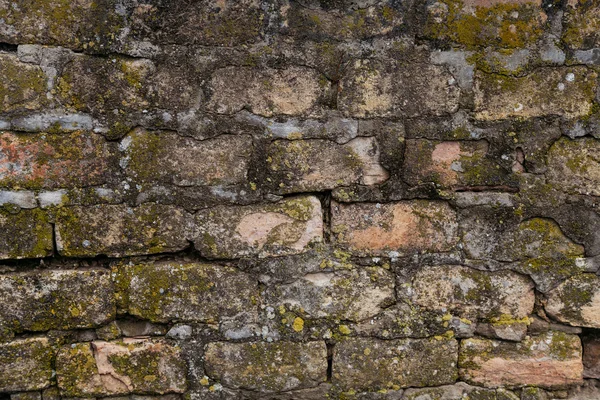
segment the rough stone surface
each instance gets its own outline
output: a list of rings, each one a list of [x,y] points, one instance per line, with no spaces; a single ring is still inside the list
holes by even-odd
[[[333,382],[346,389],[375,391],[390,388],[434,386],[453,383],[457,378],[457,341],[450,339],[423,339],[419,340],[411,339],[383,341],[370,339],[357,338],[343,341],[336,346],[334,356],[337,361],[333,367]]]
[[[336,243],[360,254],[387,255],[391,252],[430,251],[448,251],[458,242],[456,214],[446,203],[440,202],[416,201],[406,201],[397,203],[381,204],[366,203],[362,204],[346,204],[336,203],[332,205],[332,231],[335,235]]]
[[[547,313],[559,321],[572,325],[595,328],[600,328],[600,295],[598,283],[600,280],[595,274],[582,274],[573,277],[563,282],[555,289],[548,294],[548,300],[545,309]]]
[[[239,343],[217,343],[208,344],[205,353],[205,366],[208,376],[221,382],[228,387],[234,387],[263,392],[273,392],[314,387],[327,379],[327,350],[324,342],[313,342],[303,343],[281,342],[267,343],[261,342]]]
[[[241,314],[247,314],[250,320],[257,318],[258,284],[246,274],[234,268],[212,264],[171,262],[166,261],[153,263],[121,263],[113,268],[116,273],[116,285],[119,289],[118,297],[119,308],[131,315],[155,322],[184,321],[217,322],[223,319],[233,318]]]
[[[590,195],[599,196],[600,192],[598,184],[600,181],[600,163],[598,156],[600,153],[600,142],[592,138],[585,138],[574,140],[570,140],[566,138],[562,138],[553,144],[548,153],[548,173],[549,181],[558,188],[566,192]]]
[[[37,338],[19,339],[6,343],[0,343],[0,392],[13,392],[39,390],[43,389],[49,386],[53,374],[52,362],[54,354],[54,350],[47,338]]]
[[[475,84],[475,100],[476,118],[484,120],[497,120],[512,117],[522,117],[526,118],[550,115],[558,115],[567,118],[583,117],[592,111],[592,102],[597,86],[597,73],[584,67],[573,67],[571,68],[557,68],[538,70],[524,77],[510,77],[494,74],[477,74]]]
[[[39,209],[25,210],[21,210],[16,213],[11,213],[4,210],[0,209],[0,259],[11,259],[36,258],[49,256],[53,254],[53,250],[52,227],[49,223],[47,215]]]
[[[275,255],[296,254],[305,251],[310,244],[321,242],[323,234],[323,225],[321,205],[317,198],[310,196],[304,196],[285,199],[277,203],[256,206],[236,207],[220,207],[196,213],[197,235],[194,241],[196,247],[204,255],[210,258],[235,258],[254,255]]]
[[[66,256],[93,256],[101,254],[116,256],[160,253],[181,250],[189,245],[187,238],[191,237],[191,231],[190,218],[184,210],[172,207],[155,204],[150,204],[132,208],[121,205],[101,205],[90,207],[71,207],[62,209],[58,216],[56,224],[57,247],[60,254]]]
[[[584,378],[591,378],[598,379],[600,376],[600,340],[595,336],[589,336],[582,339],[583,351],[583,361],[584,369],[583,374]]]
[[[459,360],[460,374],[461,378],[470,383],[487,387],[496,387],[503,386],[514,387],[532,385],[549,388],[562,388],[582,382],[583,365],[581,359],[581,342],[577,336],[551,330],[549,333],[528,339],[520,343],[503,342],[484,339],[466,339],[461,342]]]
[[[115,317],[115,304],[112,284],[108,270],[54,270],[17,273],[0,276],[0,321],[16,331],[45,331],[51,329],[70,329],[98,327]]]
[[[78,343],[61,348],[57,354],[56,367],[58,386],[62,395],[66,397],[87,397],[99,395],[123,395],[139,393],[149,394],[182,393],[187,389],[186,372],[186,366],[181,356],[181,350],[164,342],[141,339],[125,339],[115,342],[94,341],[90,343]]]

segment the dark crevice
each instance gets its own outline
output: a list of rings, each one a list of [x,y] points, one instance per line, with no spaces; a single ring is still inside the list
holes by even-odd
[[[333,369],[334,343],[332,343],[326,343],[327,353],[327,375],[326,382],[330,382],[332,381]]]
[[[17,52],[18,46],[19,45],[7,43],[3,42],[0,42],[0,51],[5,52]],[[1,400],[1,396],[0,398]]]

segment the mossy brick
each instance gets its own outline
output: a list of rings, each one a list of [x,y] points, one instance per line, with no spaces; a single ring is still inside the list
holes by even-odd
[[[26,112],[43,108],[47,104],[46,91],[47,77],[41,68],[37,66],[20,62],[15,54],[0,54],[0,68],[3,78],[0,82],[0,113],[13,112]],[[2,8],[0,2],[0,21],[2,21]]]
[[[253,113],[267,117],[278,115],[317,115],[322,113],[323,105],[326,101],[331,84],[323,75],[311,68],[295,66],[279,69],[268,68],[236,67],[231,66],[219,69],[212,74],[210,81],[211,95],[207,105],[207,110],[221,114],[233,114],[245,108]]]
[[[523,48],[534,44],[543,35],[546,21],[548,17],[542,9],[540,0],[441,0],[428,4],[423,32],[425,36],[432,39],[449,41],[461,44],[470,49],[482,47],[495,47],[505,49]]]
[[[551,146],[547,154],[547,172],[548,182],[559,190],[572,194],[580,194],[585,195],[600,196],[600,140],[589,137],[581,138],[573,140],[562,137]]]
[[[126,175],[136,182],[149,185],[168,184],[186,187],[193,186],[227,186],[246,182],[250,158],[252,154],[252,140],[250,136],[242,135],[222,135],[216,138],[200,141],[187,137],[183,137],[171,132],[159,131],[149,131],[142,129],[136,129],[120,141],[121,159],[120,164],[125,170]]]
[[[269,176],[276,192],[284,194],[289,193],[320,191],[353,184],[372,185],[381,184],[389,178],[389,174],[380,164],[380,150],[375,138],[366,138],[360,137],[341,145],[328,140],[276,140],[269,145],[267,152],[267,159]]]
[[[519,274],[509,271],[488,272],[457,265],[444,265],[440,266],[424,266],[415,275],[412,281],[413,302],[426,309],[441,311],[447,311],[454,315],[472,320],[483,319],[493,321],[508,317],[512,319],[526,319],[532,313],[535,300],[534,285],[530,279]]]
[[[454,383],[458,376],[457,366],[458,344],[456,340],[444,338],[383,340],[368,338],[350,338],[336,344],[334,348],[332,384],[344,390],[362,390],[375,391],[389,389],[398,389],[406,387],[418,387],[437,386]]]
[[[17,339],[4,343],[0,343],[0,393],[40,390],[50,386],[53,375],[53,363],[55,350],[50,343],[49,339],[40,337],[30,337],[32,338]]]
[[[74,1],[66,0],[20,1],[17,6],[9,0],[1,0],[0,5],[0,41],[15,44],[30,43],[65,47],[77,50],[100,51],[107,51],[109,46],[118,39],[119,34],[125,23],[123,13],[117,9],[118,2],[111,0],[88,0]]]
[[[53,255],[53,234],[52,227],[45,212],[37,208],[35,209],[22,209],[15,213],[0,208],[0,259],[8,259],[41,258]]]
[[[96,269],[88,270],[43,270],[0,275],[0,321],[3,321],[16,332],[27,331],[47,331],[51,329],[73,329],[98,327],[115,317],[115,302],[112,284],[108,270]]]
[[[329,40],[363,40],[371,38],[391,36],[404,26],[405,20],[405,10],[390,1],[384,1],[378,4],[359,9],[327,8],[306,7],[298,3],[292,3],[288,6],[282,7],[280,11],[285,34],[301,39],[311,39],[320,41]]]
[[[241,388],[264,393],[286,391],[316,387],[327,380],[327,350],[324,342],[313,342],[299,343],[283,341],[279,342],[258,342],[238,343],[214,342],[207,345],[205,351],[205,371],[209,378],[217,380],[227,387],[232,388]]]
[[[259,0],[226,0],[217,2],[205,0],[189,3],[173,2],[167,7],[159,1],[152,0],[134,9],[130,19],[131,39],[147,40],[160,45],[166,45],[174,43],[182,45],[217,46],[231,47],[236,46],[249,45],[262,39],[267,10]]]
[[[359,118],[388,117],[413,117],[425,115],[442,115],[452,113],[458,110],[459,97],[461,92],[454,78],[444,67],[430,64],[389,62],[369,59],[359,59],[349,64],[345,74],[340,82],[338,96],[338,108],[344,115]]]
[[[292,283],[270,287],[266,291],[264,297],[266,303],[276,309],[282,306],[300,313],[307,319],[323,318],[345,320],[357,322],[375,316],[395,302],[394,278],[392,273],[382,267],[374,267],[354,268],[332,272],[320,272],[308,274]]]
[[[190,262],[162,261],[139,263],[130,263],[125,261],[117,264],[113,267],[120,311],[153,322],[191,321],[209,323],[217,323],[224,320],[238,318],[242,315],[246,317],[246,321],[255,321],[258,316],[258,301],[259,297],[258,282],[245,273],[233,267],[202,263]]]
[[[407,139],[406,144],[403,173],[404,179],[413,186],[433,181],[439,188],[460,188],[476,186],[499,186],[511,183],[510,172],[500,166],[498,162],[488,156],[489,148],[489,143],[483,140],[479,141],[436,141],[424,139]]]
[[[544,334],[529,338],[521,342],[507,342],[476,338],[461,340],[459,359],[460,378],[470,384],[487,387],[511,387],[534,386],[553,389],[563,388],[582,383],[582,374],[583,370],[581,341],[578,336],[556,331],[550,331]]]
[[[548,293],[545,308],[547,314],[559,321],[570,325],[593,328],[600,328],[600,279],[594,274],[583,273],[572,277],[564,281],[554,289]]]
[[[514,77],[480,72],[475,75],[475,118],[482,120],[499,120],[514,117],[530,118],[555,115],[567,118],[584,117],[593,111],[593,102],[598,84],[598,76],[596,72],[585,67],[550,67],[540,68],[523,77]]]
[[[420,251],[442,252],[449,251],[458,243],[458,225],[455,211],[445,202],[437,201],[413,200],[388,203],[358,203],[348,204],[332,202],[331,224],[335,242],[339,246],[359,255],[373,255],[386,256],[390,254]]]
[[[170,206],[149,203],[134,207],[123,205],[97,205],[85,207],[80,206],[64,207],[58,210],[55,227],[58,252],[63,256],[74,257],[86,257],[100,255],[107,255],[113,257],[118,257],[128,255],[138,255],[180,251],[189,245],[188,239],[192,234],[192,216],[182,209]]]
[[[83,131],[76,131],[69,133],[43,133],[29,134],[6,132],[0,132],[0,146],[3,150],[0,154],[0,186],[11,188],[46,189],[85,187],[104,184],[107,180],[110,173],[116,173],[115,164],[111,152],[111,148],[101,135]]]
[[[600,47],[600,3],[596,0],[575,0],[567,2],[563,19],[563,26],[562,41],[568,46],[573,49],[590,49]]]
[[[227,259],[254,256],[272,256],[297,254],[307,251],[311,245],[322,242],[323,238],[323,224],[321,202],[314,196],[287,197],[279,202],[244,206],[223,206],[200,211],[195,215],[196,227],[195,237],[193,241],[195,246],[205,257],[218,259],[222,258]]]
[[[164,341],[137,338],[133,339],[126,338],[121,341],[95,341],[88,343],[77,343],[61,347],[56,357],[56,374],[61,397],[87,397],[138,394],[159,395],[167,393],[184,393],[187,388],[187,366],[181,354],[181,349]]]

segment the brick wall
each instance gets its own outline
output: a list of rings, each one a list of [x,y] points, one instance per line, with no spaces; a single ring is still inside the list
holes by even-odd
[[[600,3],[595,0],[218,0],[0,0],[0,400],[119,397],[139,400],[268,399],[535,400],[600,398],[600,168]]]

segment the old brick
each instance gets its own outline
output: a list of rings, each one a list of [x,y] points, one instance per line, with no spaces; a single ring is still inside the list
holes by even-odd
[[[151,132],[141,129],[136,129],[121,141],[120,148],[122,152],[121,165],[125,168],[126,174],[137,182],[144,183],[163,183],[184,186],[230,185],[242,183],[246,181],[249,160],[252,150],[252,139],[248,136],[236,136],[224,135],[217,138],[200,141],[168,132]]]
[[[93,256],[103,254],[111,256],[137,255],[179,251],[190,245],[187,240],[191,235],[192,228],[191,223],[192,217],[183,210],[179,208],[155,204],[145,204],[134,208],[123,205],[99,205],[86,207],[78,206],[62,208],[59,212],[56,221],[56,232],[57,248],[61,255],[74,257]]]
[[[0,41],[14,44],[33,43],[62,46],[77,49],[102,50],[116,39],[125,19],[117,11],[117,2],[110,0],[103,0],[99,1],[85,0],[75,2],[61,0],[24,2],[14,7],[9,0],[1,0],[0,5]]]
[[[109,272],[105,270],[56,270],[52,271],[37,271],[9,274],[0,276],[0,319],[6,322],[16,331],[46,331],[50,329],[69,329],[97,327],[109,321],[115,314],[115,302]]]
[[[280,140],[272,142],[267,152],[270,173],[273,183],[278,185],[278,193],[286,193],[320,191],[353,184],[373,185],[381,183],[387,180],[389,175],[379,162],[379,148],[374,138],[364,138],[360,137],[342,145],[326,140]]]
[[[444,310],[468,318],[481,318],[491,320],[502,320],[509,316],[515,319],[523,319],[532,313],[535,298],[533,281],[523,276],[510,271],[486,272],[462,266],[428,266],[421,269],[415,274],[412,284],[415,303],[427,309],[438,310]]]
[[[600,378],[600,338],[596,336],[587,336],[582,339],[583,351],[583,361],[584,369],[583,374],[584,378],[591,378],[596,379]]]
[[[235,343],[218,342],[208,344],[205,353],[205,368],[208,376],[221,382],[227,387],[248,389],[263,392],[275,392],[314,387],[327,380],[327,350],[324,342],[295,343],[291,342],[279,342],[267,343],[263,342]]]
[[[487,387],[500,387],[538,386],[546,388],[559,388],[575,384],[581,384],[583,367],[581,359],[581,344],[578,336],[552,331],[545,334],[531,338],[519,343],[514,343],[483,339],[466,339],[461,342],[459,359],[460,375],[466,382]]]
[[[289,27],[289,34],[297,37],[321,40],[332,39],[344,40],[353,39],[364,39],[391,34],[396,29],[402,26],[404,21],[404,14],[397,5],[392,5],[390,1],[385,1],[380,4],[356,10],[324,9],[306,7],[297,3],[291,3],[289,7],[284,7],[282,11],[283,25]]]
[[[53,373],[52,363],[54,355],[54,351],[47,338],[39,338],[18,339],[7,343],[0,343],[0,393],[39,390],[43,389],[49,386]]]
[[[483,120],[495,120],[513,117],[534,117],[550,115],[557,115],[572,118],[585,116],[591,111],[597,85],[597,73],[584,67],[570,67],[568,68],[548,68],[538,69],[524,77],[512,77],[494,74],[480,73],[476,75],[475,96],[475,102],[476,118]]]
[[[579,274],[565,281],[553,290],[548,293],[548,300],[545,308],[547,313],[557,320],[571,325],[595,328],[600,328],[600,279],[594,274]]]
[[[8,259],[39,258],[49,256],[53,254],[53,247],[52,228],[45,213],[39,209],[21,210],[15,214],[0,209],[0,259]]]
[[[426,20],[424,31],[427,36],[436,39],[448,40],[466,45],[467,47],[490,46],[495,46],[503,48],[519,48],[535,43],[543,33],[547,16],[542,10],[540,0],[445,0],[428,4]]]
[[[597,1],[591,0],[573,0],[567,2],[565,12],[563,25],[564,24],[562,40],[570,47],[576,49],[588,49],[600,47],[600,5]]]
[[[245,315],[251,320],[257,319],[258,282],[246,274],[232,267],[209,264],[163,261],[143,263],[123,263],[115,266],[117,287],[121,288],[119,295],[119,305],[121,309],[131,315],[155,322],[185,321],[214,322]]]
[[[390,388],[434,386],[453,383],[457,378],[457,358],[458,344],[456,340],[450,339],[414,339],[382,340],[362,338],[353,338],[339,342],[334,349],[333,373],[332,384],[345,389],[374,391]]]
[[[547,158],[548,171],[547,174],[549,182],[557,188],[570,193],[575,193],[587,195],[600,196],[600,161],[598,157],[600,153],[600,140],[589,138],[583,138],[575,140],[571,140],[566,138],[561,138],[552,145],[548,153]]]
[[[70,133],[19,134],[8,132],[0,132],[0,146],[3,150],[0,154],[0,185],[5,187],[44,188],[68,188],[100,185],[105,183],[110,172],[110,148],[102,136],[88,132],[77,131]]]
[[[369,60],[356,60],[348,69],[345,76],[340,83],[340,90],[338,98],[339,109],[346,115],[360,118],[373,117],[407,116],[412,117],[423,115],[441,115],[457,111],[460,91],[453,76],[444,67],[427,64],[399,64]]]
[[[124,339],[117,342],[94,341],[90,343],[79,343],[63,347],[59,350],[56,360],[56,371],[59,388],[63,397],[84,397],[121,395],[139,393],[149,394],[182,393],[187,389],[186,374],[186,365],[181,356],[181,350],[162,341],[156,341],[145,339]]]
[[[277,309],[282,305],[305,313],[306,318],[333,318],[343,320],[360,321],[378,314],[386,307],[395,302],[394,279],[393,275],[385,269],[378,267],[367,267],[348,271],[322,272],[308,274],[292,283],[269,288],[265,294],[267,303]]]
[[[212,89],[212,95],[208,104],[209,110],[222,114],[233,114],[245,108],[256,114],[268,117],[281,114],[286,115],[299,115],[312,114],[318,112],[319,106],[330,87],[330,82],[315,70],[304,67],[294,67],[282,69],[257,69],[245,67],[228,67],[217,70],[212,76],[210,84]]]
[[[323,233],[323,225],[321,205],[317,198],[310,196],[304,196],[285,199],[277,203],[237,207],[217,207],[212,209],[200,211],[196,216],[197,232],[194,241],[195,246],[204,256],[212,258],[236,258],[257,255],[263,256],[270,255],[276,255],[297,254],[305,251],[310,244],[322,241]]]
[[[3,78],[0,82],[0,113],[41,109],[46,102],[45,96],[46,88],[46,76],[40,67],[29,64],[19,62],[18,58],[14,55],[8,54],[0,54],[0,71],[2,71]],[[3,11],[0,11],[0,25],[3,20],[1,16]],[[2,10],[2,5],[5,1],[0,2],[0,10]]]
[[[494,186],[508,183],[507,177],[508,173],[490,158],[486,157],[488,150],[488,141],[434,141],[422,139],[408,139],[406,143],[406,148],[404,162],[404,176],[406,181],[412,185],[416,185],[427,182],[433,182],[444,188],[467,186]]]
[[[368,203],[352,204],[332,203],[332,231],[338,244],[360,254],[381,255],[387,255],[391,252],[448,251],[458,243],[456,214],[446,203],[433,201],[404,201],[395,203],[381,204]]]

